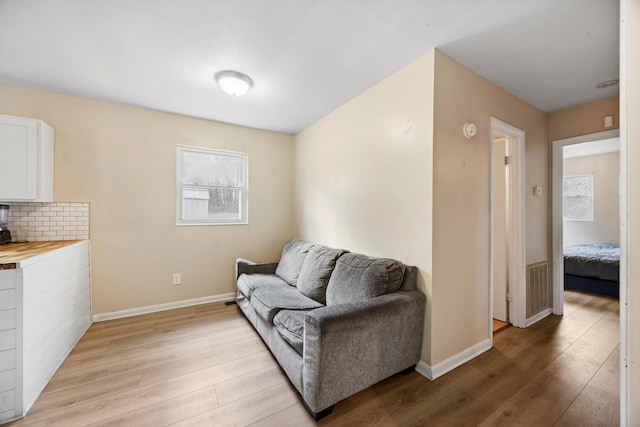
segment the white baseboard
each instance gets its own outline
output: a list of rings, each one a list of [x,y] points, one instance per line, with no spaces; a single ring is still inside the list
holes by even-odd
[[[432,370],[431,366],[424,362],[424,361],[420,360],[416,366],[415,370],[422,375],[430,380],[431,380],[435,379],[433,377]]]
[[[430,380],[434,380],[460,366],[465,363],[490,349],[491,345],[490,339],[487,339],[470,347],[457,354],[450,357],[434,366],[433,367],[422,361],[419,362],[416,367],[416,371]]]
[[[526,327],[528,327],[548,316],[553,312],[552,308],[548,308],[544,310],[531,317],[526,320]]]
[[[93,322],[98,322],[152,313],[174,309],[221,301],[234,300],[235,298],[235,293],[230,293],[193,299],[177,301],[173,302],[136,308],[104,313],[94,314],[92,317]]]

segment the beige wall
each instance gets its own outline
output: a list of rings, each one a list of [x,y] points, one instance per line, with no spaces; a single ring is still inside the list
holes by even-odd
[[[43,119],[55,129],[55,201],[90,202],[90,233],[92,252],[92,293],[94,314],[234,292],[234,258],[244,256],[266,261],[278,259],[283,243],[291,237],[292,153],[293,136],[256,130],[226,124],[12,86],[0,85],[0,113]],[[225,226],[176,226],[175,190],[176,144],[210,147],[249,153],[249,225]],[[172,273],[182,273],[182,286],[172,286]]]
[[[433,243],[432,364],[436,364],[488,338],[490,241],[489,195],[490,179],[490,118],[494,117],[526,132],[525,152],[526,162],[525,206],[526,216],[526,264],[548,260],[550,224],[548,216],[549,199],[547,129],[547,115],[436,50],[435,61],[434,126],[433,161],[434,166],[433,221]],[[475,122],[479,131],[474,138],[467,140],[462,133],[463,122]],[[532,190],[535,185],[543,187],[543,197],[535,197]]]
[[[429,313],[431,297],[431,215],[432,161],[431,157],[433,105],[433,50],[328,115],[296,136],[294,164],[294,202],[297,234],[307,239],[335,247],[340,247],[374,256],[389,257],[420,267],[420,289],[427,294],[428,303],[423,356],[425,362],[430,362],[430,346]]]
[[[619,244],[620,236],[619,193],[620,156],[618,151],[604,154],[565,159],[563,169],[564,175],[584,174],[589,173],[593,174],[594,186],[594,221],[564,221],[563,234],[563,246],[601,242],[606,242]]]
[[[526,187],[541,186],[545,191],[545,197],[535,197],[528,191],[526,197],[527,264],[547,260],[549,254],[547,115],[467,69],[438,51],[432,51],[351,101],[296,136],[294,201],[297,233],[303,237],[330,245],[378,256],[389,256],[420,267],[424,290],[429,300],[422,360],[432,366],[489,338],[489,124],[491,115],[526,131]],[[470,141],[462,137],[462,123],[472,121],[478,124],[478,135]]]
[[[619,97],[609,99],[587,104],[577,107],[552,113],[549,116],[549,142],[557,140],[600,132],[619,128]],[[610,128],[604,128],[604,117],[610,115],[614,116],[614,126]]]

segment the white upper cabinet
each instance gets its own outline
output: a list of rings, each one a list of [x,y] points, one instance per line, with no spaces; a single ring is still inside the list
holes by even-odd
[[[53,202],[54,152],[54,130],[41,120],[4,115],[0,115],[0,201],[24,201]]]

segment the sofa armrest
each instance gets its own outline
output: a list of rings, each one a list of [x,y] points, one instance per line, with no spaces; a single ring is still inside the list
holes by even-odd
[[[235,267],[236,265],[236,280],[242,274],[275,274],[275,271],[278,264],[277,262],[267,263],[259,263],[243,258],[236,258]]]
[[[315,412],[319,412],[339,401],[384,379],[416,364],[420,360],[422,344],[425,306],[425,295],[418,291],[400,291],[359,302],[334,305],[313,310],[305,318],[303,356],[303,396],[308,406]]]

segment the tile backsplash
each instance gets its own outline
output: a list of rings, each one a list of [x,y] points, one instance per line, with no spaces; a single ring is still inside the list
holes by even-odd
[[[52,203],[32,202],[9,202],[10,208],[9,212],[8,227],[15,241],[17,235],[22,232],[26,232],[26,240],[31,241],[72,240],[82,240],[89,239],[89,203],[56,202]]]

